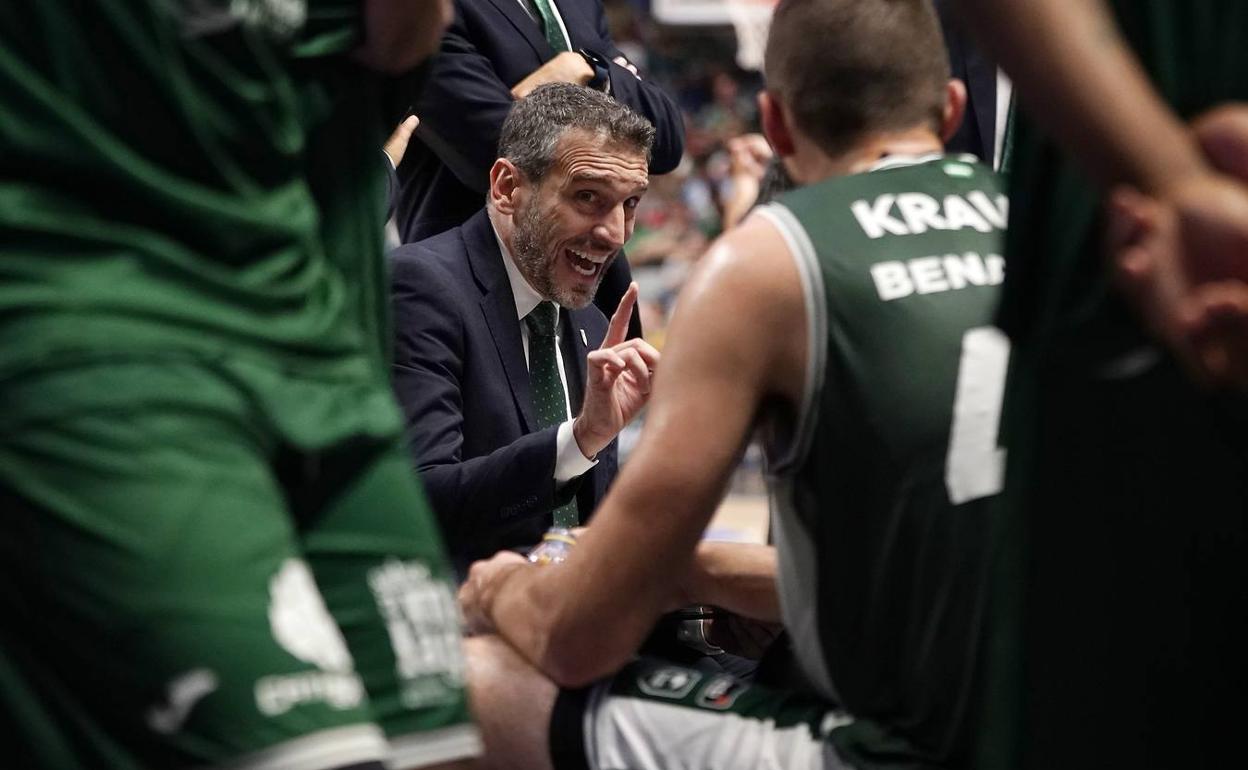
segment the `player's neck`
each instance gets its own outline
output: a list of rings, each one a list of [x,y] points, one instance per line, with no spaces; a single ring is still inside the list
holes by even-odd
[[[836,156],[829,156],[809,141],[795,141],[795,153],[787,159],[786,168],[797,185],[808,185],[836,176],[841,176],[868,171],[883,159],[890,156],[916,156],[943,152],[943,145],[939,137],[928,128],[923,127],[903,131],[874,134],[865,137],[846,152]]]

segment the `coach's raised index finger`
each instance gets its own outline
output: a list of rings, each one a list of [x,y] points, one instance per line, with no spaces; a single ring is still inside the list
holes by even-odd
[[[609,323],[608,329],[600,349],[610,348],[623,342],[626,337],[629,321],[638,296],[638,284],[634,281],[629,286],[612,316]]]

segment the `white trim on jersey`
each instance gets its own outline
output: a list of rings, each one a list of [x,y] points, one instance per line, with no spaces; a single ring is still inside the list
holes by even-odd
[[[783,618],[794,644],[795,656],[817,691],[834,701],[840,700],[824,657],[817,612],[820,599],[815,578],[817,565],[813,533],[807,531],[796,512],[792,475],[806,457],[813,439],[826,369],[827,314],[823,278],[814,247],[807,233],[789,209],[777,202],[757,208],[757,212],[772,223],[784,239],[801,279],[807,322],[807,363],[802,402],[790,437],[773,436],[765,448],[771,505],[773,538],[778,554],[777,582]]]
[[[710,711],[609,693],[609,682],[595,687],[587,704],[585,723],[586,759],[591,770],[755,770],[760,767],[775,770],[852,770],[851,766],[842,760],[831,742],[813,734],[806,723],[778,729],[773,719],[756,719],[725,711]],[[846,724],[835,712],[829,712],[826,729]]]
[[[827,315],[823,278],[814,247],[805,230],[788,208],[778,203],[770,203],[757,208],[756,212],[773,224],[784,240],[799,274],[802,285],[808,331],[806,365],[802,399],[791,437],[771,436],[768,448],[768,473],[782,475],[798,464],[805,456],[813,439],[813,430],[817,422],[818,396],[822,389],[826,365]]]
[[[896,155],[886,155],[869,168],[866,173],[897,168],[909,167],[941,159],[954,160],[969,163],[978,163],[982,162],[974,155],[966,153],[952,154],[947,154],[940,152],[934,152],[921,155],[900,154]]]
[[[483,751],[479,730],[474,724],[466,723],[438,729],[412,733],[391,739],[391,748],[387,765],[396,770],[420,767],[480,756]]]
[[[255,752],[225,765],[228,770],[327,770],[361,763],[382,761],[387,756],[388,746],[380,728],[372,724],[357,724],[323,730],[295,738]]]

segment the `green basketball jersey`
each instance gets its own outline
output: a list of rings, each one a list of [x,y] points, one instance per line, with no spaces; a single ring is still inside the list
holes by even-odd
[[[1134,343],[1140,334],[1130,315],[1121,309],[1103,270],[1097,222],[1100,193],[1076,165],[1027,118],[1026,110],[1021,110],[1015,128],[1010,191],[1015,213],[1008,239],[1010,278],[1005,284],[1001,323],[1016,343],[1033,339],[1041,342],[1059,337],[1070,346],[1096,345],[1115,350]],[[1165,100],[1184,118],[1190,118],[1221,101],[1248,99],[1248,47],[1243,40],[1248,28],[1248,5],[1240,0],[1118,0],[1112,3],[1123,32]],[[1085,333],[1088,324],[1097,329],[1095,336]]]
[[[70,3],[17,0],[0,5],[0,281],[0,379],[32,368],[101,358],[168,356],[213,361],[242,361],[323,381],[384,382],[376,317],[380,291],[381,164],[375,152],[381,137],[376,109],[338,110],[347,97],[355,108],[368,87],[335,82],[334,68],[348,68],[344,55],[359,39],[359,10],[351,0],[161,0]],[[352,172],[315,189],[317,173],[347,169]]]
[[[857,721],[832,733],[839,751],[855,768],[942,766],[965,759],[973,722],[980,626],[986,592],[985,501],[999,490],[1004,453],[995,444],[1000,394],[1009,346],[991,323],[1005,270],[1000,247],[1008,209],[995,174],[969,157],[932,156],[884,162],[872,172],[834,179],[792,192],[764,211],[784,232],[806,284],[810,337],[807,396],[795,427],[769,449],[783,608],[802,666],[822,693],[844,706]]]

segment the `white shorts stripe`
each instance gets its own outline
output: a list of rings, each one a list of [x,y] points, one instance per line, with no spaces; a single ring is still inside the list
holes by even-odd
[[[391,739],[391,749],[387,765],[395,770],[404,770],[479,756],[483,752],[480,734],[475,724],[467,723],[434,730],[419,732]]]
[[[382,761],[388,753],[387,743],[380,729],[373,724],[359,724],[323,730],[283,742],[246,756],[224,766],[221,770],[326,770],[373,761]]]
[[[607,683],[594,689],[585,716],[587,758],[592,770],[853,770],[839,756],[830,742],[816,738],[805,723],[779,729],[773,720],[748,718],[731,712],[714,712],[626,696],[611,695]]]

